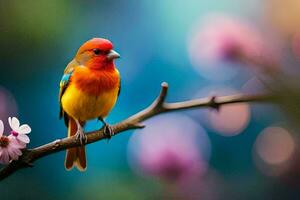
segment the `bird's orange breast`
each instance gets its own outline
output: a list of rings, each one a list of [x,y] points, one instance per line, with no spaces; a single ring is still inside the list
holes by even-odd
[[[84,67],[77,67],[72,75],[70,83],[63,96],[61,100],[63,109],[71,116],[76,119],[84,121],[92,119],[99,117],[106,117],[111,110],[114,106],[116,102],[118,96],[120,80],[119,76],[119,72],[117,70],[98,73],[92,72],[88,69]]]
[[[120,76],[118,71],[116,68],[104,70],[92,70],[85,67],[80,67],[80,66],[75,69],[75,70],[72,76],[71,82],[80,90],[90,95],[92,95],[96,96],[101,95],[101,94],[116,88],[119,88],[120,80]]]

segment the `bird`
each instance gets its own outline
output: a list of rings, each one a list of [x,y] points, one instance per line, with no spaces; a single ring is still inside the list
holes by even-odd
[[[85,135],[83,127],[88,120],[97,119],[103,123],[104,134],[109,138],[114,134],[111,126],[104,120],[108,115],[115,105],[121,90],[120,74],[114,63],[115,60],[121,56],[113,48],[112,42],[103,38],[94,38],[85,42],[78,50],[75,56],[66,67],[60,83],[59,98],[59,103],[60,107],[59,118],[63,118],[65,123],[68,128],[68,137],[75,136],[77,140],[80,140],[81,146],[72,148],[66,150],[65,167],[67,170],[71,170],[74,166],[80,171],[85,171],[87,167],[86,155],[84,143],[87,143],[87,136]]]

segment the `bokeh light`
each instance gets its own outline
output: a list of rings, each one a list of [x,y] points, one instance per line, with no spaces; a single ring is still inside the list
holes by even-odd
[[[210,153],[210,142],[204,129],[192,120],[187,117],[180,115],[173,115],[169,116],[159,116],[146,122],[147,127],[145,129],[136,131],[131,138],[128,147],[128,159],[131,166],[138,174],[157,177],[172,182],[179,182],[188,180],[196,176],[197,177],[205,173],[207,167],[207,163]]]
[[[251,24],[236,18],[224,15],[217,15],[213,16],[208,16],[195,27],[191,34],[191,38],[189,42],[189,53],[192,64],[199,73],[206,76],[210,75],[212,79],[221,78],[230,78],[237,71],[236,66],[241,60],[248,62],[260,63],[261,62],[270,62],[273,58],[271,54],[270,49],[266,44],[266,40],[258,30]],[[230,67],[224,68],[224,63],[227,63]]]
[[[256,163],[259,169],[264,173],[268,175],[277,175],[286,169],[286,164],[291,158],[296,148],[296,144],[293,137],[289,131],[281,127],[271,126],[272,127],[265,128],[258,136],[255,143],[254,148],[254,152],[260,159],[256,159]]]
[[[244,103],[237,103],[239,104],[227,105],[221,106],[219,110],[217,111],[213,111],[209,112],[208,118],[209,118],[211,126],[215,130],[220,134],[224,136],[233,136],[238,134],[242,132],[248,124],[250,116],[250,109],[248,104]]]
[[[259,135],[255,144],[255,148],[258,154],[262,160],[269,164],[273,165],[282,163],[286,161],[290,158],[292,154],[295,149],[295,145],[294,141],[292,137],[288,131],[280,127],[269,127],[265,129],[264,129],[260,135]]]
[[[192,113],[200,113],[195,115],[195,117],[199,117],[202,123],[203,123],[210,129],[217,133],[223,136],[234,136],[242,133],[249,123],[251,115],[250,106],[246,103],[237,103],[235,104],[223,105],[217,110],[212,108],[202,111],[195,111]],[[230,95],[240,93],[236,90],[231,88],[220,87],[216,86],[217,87],[208,87],[201,90],[195,97],[196,98],[208,96],[217,96]]]

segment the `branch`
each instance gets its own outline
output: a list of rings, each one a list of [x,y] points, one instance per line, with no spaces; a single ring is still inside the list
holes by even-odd
[[[164,82],[161,86],[162,87],[161,91],[159,95],[156,99],[150,106],[126,119],[112,126],[115,135],[116,135],[127,130],[134,129],[143,128],[144,126],[142,122],[156,115],[163,113],[194,108],[198,108],[209,107],[214,109],[218,109],[222,105],[235,103],[252,102],[263,102],[272,100],[273,96],[264,94],[260,95],[246,95],[240,94],[228,96],[216,97],[216,96],[197,99],[180,102],[172,103],[166,103],[165,99],[167,95],[168,88],[168,84]],[[13,161],[8,165],[4,167],[0,170],[0,181],[6,178],[20,169],[29,167],[33,167],[33,163],[37,160],[48,155],[68,149],[68,148],[77,147],[81,145],[79,141],[73,136],[68,138],[59,139],[47,144],[37,147],[33,149],[27,149],[23,150],[23,154],[17,161]],[[87,135],[87,144],[93,143],[106,138],[103,132],[103,128],[99,130],[86,133]]]

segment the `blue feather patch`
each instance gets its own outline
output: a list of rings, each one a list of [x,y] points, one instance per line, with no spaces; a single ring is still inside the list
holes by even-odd
[[[65,74],[63,76],[60,83],[60,86],[64,86],[64,85],[68,84],[69,81],[71,76],[73,73],[72,71],[71,73]]]

